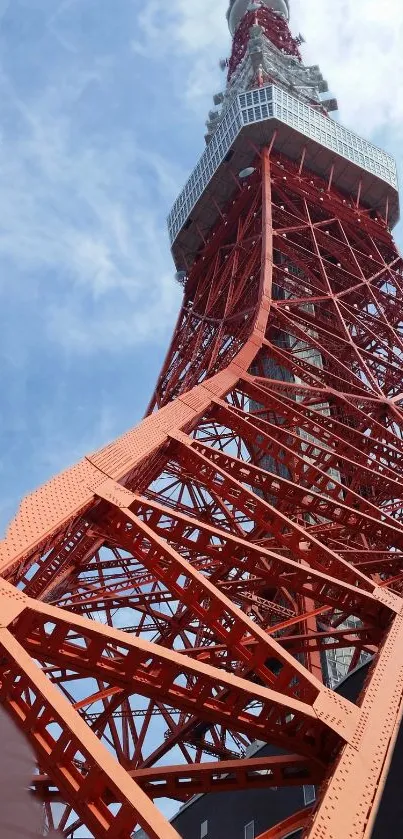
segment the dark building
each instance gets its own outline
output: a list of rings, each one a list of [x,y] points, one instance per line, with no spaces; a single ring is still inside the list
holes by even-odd
[[[271,827],[310,805],[316,800],[316,791],[314,786],[256,789],[241,791],[212,793],[198,795],[182,806],[172,820],[173,825],[183,839],[245,839],[255,839]],[[397,760],[394,770],[395,780],[391,787],[387,784],[372,839],[403,836],[403,798],[401,809],[400,822],[402,829],[400,834],[382,832],[396,815],[396,808],[391,807],[392,799],[395,795],[396,784],[403,771],[403,734],[401,740],[401,759]],[[368,669],[368,662],[359,667],[339,684],[335,691],[350,700],[355,702],[362,688]],[[280,754],[273,747],[260,743],[251,745],[247,756],[257,755],[262,756]],[[299,830],[291,829],[288,839],[300,839],[303,833]],[[136,839],[148,839],[141,830],[136,835]]]
[[[183,806],[172,821],[179,834],[185,839],[224,839],[229,836],[233,839],[254,839],[274,824],[282,821],[315,800],[315,787],[303,787],[253,789],[246,791],[222,792],[196,796]],[[274,749],[260,744],[251,747],[250,754],[262,756],[275,754]],[[298,832],[290,835],[298,837]]]

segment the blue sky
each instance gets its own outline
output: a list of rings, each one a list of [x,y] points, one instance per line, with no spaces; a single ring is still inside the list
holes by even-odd
[[[229,41],[225,20],[226,0],[26,0],[0,0],[0,390],[0,529],[13,514],[21,496],[52,475],[140,420],[160,368],[180,302],[180,289],[175,283],[165,224],[166,213],[203,147],[204,122],[214,94],[225,83],[217,61],[228,54]],[[403,6],[392,0],[291,0],[293,30],[306,36],[305,60],[320,64],[340,102],[340,120],[396,155],[402,176],[403,92],[400,82],[403,74]]]

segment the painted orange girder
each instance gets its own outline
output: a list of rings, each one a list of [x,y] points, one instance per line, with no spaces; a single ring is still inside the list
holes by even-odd
[[[315,813],[303,812],[265,835],[281,838],[296,824],[312,839],[369,839],[402,711],[403,667],[400,652],[403,636],[402,406],[403,300],[402,264],[385,222],[291,162],[266,148],[255,160],[255,174],[240,187],[190,270],[178,323],[147,416],[140,425],[25,498],[1,545],[0,697],[4,707],[30,740],[39,766],[32,785],[43,798],[47,822],[66,834],[123,839],[140,825],[151,839],[179,839],[152,801],[163,796],[184,801],[196,792],[325,781]],[[363,654],[373,657],[366,686],[356,705],[336,695],[322,680],[321,656],[330,649],[348,648],[353,669]],[[257,737],[287,752],[283,757],[245,759],[245,748]]]

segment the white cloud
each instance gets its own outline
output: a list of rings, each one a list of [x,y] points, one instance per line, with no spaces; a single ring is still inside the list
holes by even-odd
[[[146,149],[133,134],[121,133],[113,143],[87,141],[81,134],[74,138],[72,122],[68,119],[69,107],[98,75],[92,72],[49,90],[26,106],[3,76],[0,87],[2,98],[20,121],[18,136],[4,138],[0,151],[0,211],[2,219],[0,238],[0,257],[7,260],[17,281],[11,286],[13,295],[42,297],[49,337],[72,351],[116,350],[148,341],[156,342],[163,337],[179,305],[180,295],[173,279],[173,270],[161,207],[169,207],[179,183],[177,174],[165,159]],[[4,274],[4,292],[10,294],[10,277]]]
[[[40,467],[45,473],[50,475],[79,461],[85,453],[96,451],[106,440],[112,439],[116,434],[116,429],[119,419],[116,407],[103,400],[95,421],[83,428],[79,436],[73,435],[63,426],[55,426],[53,410],[51,406],[44,408],[41,414],[39,431],[40,437],[46,440],[46,445],[38,453],[38,462]],[[83,410],[78,404],[78,410]]]
[[[121,303],[102,307],[93,320],[87,306],[84,302],[73,300],[64,305],[56,304],[48,309],[48,322],[49,336],[69,350],[87,354],[108,349],[122,353],[126,348],[149,343],[158,343],[162,337],[166,340],[166,329],[173,321],[179,307],[180,297],[174,286],[172,273],[159,274],[156,283],[151,275],[149,284],[145,283],[142,289],[144,293],[136,295],[126,294]]]
[[[292,24],[295,31],[301,30],[307,40],[305,54],[311,63],[320,63],[323,74],[328,80],[339,101],[341,119],[360,133],[367,134],[385,129],[402,131],[403,125],[403,87],[400,82],[403,74],[403,4],[397,0],[338,0],[291,0]]]
[[[186,61],[186,71],[181,76],[181,93],[191,108],[197,110],[205,106],[205,100],[219,90],[224,78],[218,67],[219,59],[227,54],[230,47],[230,40],[225,16],[226,4],[215,0],[173,0],[168,4],[163,0],[150,0],[139,13],[138,22],[142,37],[133,39],[133,50],[148,54],[154,50],[161,56],[167,53]]]
[[[225,18],[226,4],[215,0],[193,0],[192,4],[184,0],[173,0],[168,4],[162,0],[151,0],[143,5],[138,15],[138,22],[142,33],[149,42],[161,38],[160,48],[165,52],[180,46],[184,53],[189,55],[216,47],[219,51],[224,45],[229,45],[229,36]]]

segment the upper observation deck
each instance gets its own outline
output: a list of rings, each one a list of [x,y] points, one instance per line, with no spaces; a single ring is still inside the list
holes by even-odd
[[[174,260],[178,269],[184,269],[192,263],[202,241],[217,220],[220,210],[227,203],[234,191],[239,173],[253,162],[257,149],[269,144],[274,138],[273,149],[284,154],[293,160],[299,160],[304,153],[304,168],[325,178],[332,172],[332,184],[348,196],[360,196],[360,205],[380,212],[383,216],[388,208],[389,225],[393,228],[399,217],[398,179],[395,161],[390,155],[276,85],[271,84],[238,94],[229,106],[195,168],[173,206],[168,218],[168,226]]]

